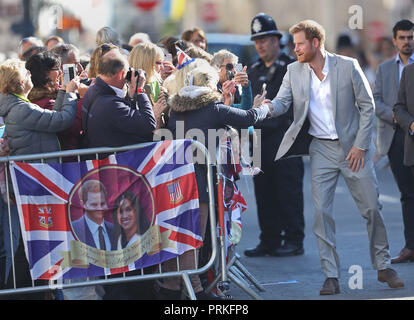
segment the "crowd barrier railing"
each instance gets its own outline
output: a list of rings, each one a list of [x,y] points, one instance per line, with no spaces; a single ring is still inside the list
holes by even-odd
[[[225,229],[225,215],[227,214],[224,209],[223,188],[224,178],[221,171],[221,166],[217,165],[217,176],[216,180],[217,192],[218,239],[219,255],[219,266],[217,269],[217,275],[210,283],[206,289],[207,292],[212,291],[216,286],[227,296],[231,298],[230,282],[232,282],[236,285],[252,298],[256,300],[263,300],[263,298],[250,287],[254,286],[258,292],[264,292],[265,288],[260,283],[248,270],[242,263],[239,255],[236,251],[237,245],[233,245],[227,248]]]
[[[7,201],[7,212],[9,223],[8,227],[10,236],[9,242],[12,262],[11,271],[10,270],[13,284],[10,288],[4,289],[0,289],[0,296],[41,292],[89,286],[117,284],[138,281],[153,280],[166,278],[179,277],[183,280],[187,293],[190,299],[195,300],[196,298],[190,279],[191,275],[199,275],[208,271],[215,263],[218,256],[217,251],[216,218],[215,210],[214,187],[212,169],[213,164],[208,151],[204,145],[196,141],[191,141],[192,146],[196,148],[204,155],[206,161],[208,189],[209,193],[209,209],[210,229],[205,231],[211,233],[211,251],[209,259],[204,266],[198,266],[197,259],[197,250],[193,248],[195,260],[193,265],[197,266],[193,269],[180,270],[179,257],[175,258],[177,263],[177,271],[163,271],[162,262],[154,266],[155,272],[148,274],[144,273],[144,269],[141,269],[140,275],[128,275],[121,273],[121,277],[112,278],[108,275],[97,278],[91,278],[83,279],[79,282],[65,283],[65,281],[49,280],[48,284],[42,285],[36,285],[32,279],[32,286],[22,287],[16,287],[18,274],[16,274],[16,268],[14,256],[12,225],[12,214],[10,201]],[[84,149],[38,154],[16,156],[0,157],[0,164],[5,164],[11,171],[11,164],[17,162],[27,163],[36,162],[45,163],[52,159],[58,159],[58,163],[63,163],[65,158],[71,157],[75,157],[77,162],[83,162],[81,158],[85,156],[92,157],[98,160],[100,154],[111,154],[116,155],[127,151],[143,149],[158,143],[144,143],[142,144],[113,148],[98,148]],[[11,190],[10,189],[11,183],[9,175],[6,174],[6,198],[10,199]]]

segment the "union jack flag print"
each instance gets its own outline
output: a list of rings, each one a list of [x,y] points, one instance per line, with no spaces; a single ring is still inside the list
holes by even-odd
[[[224,229],[226,248],[237,244],[241,241],[242,227],[242,213],[247,210],[247,204],[236,183],[243,170],[242,162],[238,154],[238,149],[231,141],[236,137],[226,136],[220,141],[219,165],[220,163],[220,174],[223,184],[223,190],[224,222],[225,222]]]
[[[103,276],[140,269],[157,264],[180,255],[184,252],[202,246],[202,239],[200,229],[199,204],[197,187],[193,163],[182,156],[191,145],[191,140],[175,140],[154,143],[139,149],[116,154],[102,160],[91,160],[80,162],[56,163],[32,163],[10,162],[10,169],[26,253],[33,279],[59,280]],[[99,241],[89,243],[83,236],[90,225],[86,224],[80,229],[74,228],[88,217],[87,202],[84,198],[83,186],[89,181],[99,181],[103,186],[106,209],[102,211],[111,248],[99,249]],[[126,193],[133,193],[139,201],[139,213],[147,222],[146,229],[136,235],[131,245],[121,246],[121,229],[131,221],[121,217],[119,199]],[[119,237],[112,236],[117,229]],[[136,224],[143,225],[140,219]]]

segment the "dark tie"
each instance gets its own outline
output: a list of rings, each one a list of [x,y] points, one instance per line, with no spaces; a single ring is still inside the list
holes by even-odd
[[[102,250],[106,250],[106,246],[104,237],[103,232],[103,227],[101,226],[98,227],[99,235],[99,241],[100,249]]]

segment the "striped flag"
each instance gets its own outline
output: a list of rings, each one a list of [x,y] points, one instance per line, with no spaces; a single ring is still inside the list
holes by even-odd
[[[180,255],[184,252],[202,246],[200,228],[199,204],[197,187],[193,163],[187,161],[182,156],[192,144],[187,139],[154,143],[141,149],[110,155],[107,159],[65,163],[31,163],[11,162],[10,168],[21,225],[26,255],[29,262],[32,278],[53,280],[92,277],[115,274],[143,268],[157,264]],[[101,212],[111,248],[99,249],[99,242],[93,240],[93,230],[90,223],[93,211],[88,207],[88,198],[93,190],[84,190],[90,181],[99,181],[105,190],[104,196],[105,208],[97,211]],[[122,220],[122,203],[119,199],[125,199],[127,194],[133,194],[136,202],[130,201],[135,213],[136,233],[124,247],[120,241],[123,230],[130,227],[128,219]],[[82,228],[78,227],[84,221]]]
[[[226,248],[239,243],[241,239],[242,229],[242,214],[247,208],[247,204],[236,183],[242,171],[242,167],[241,160],[238,153],[238,148],[235,139],[238,139],[238,135],[232,134],[232,131],[228,131],[228,136],[223,137],[220,141],[219,155],[220,175],[223,182],[224,220],[225,226],[224,226],[226,238]]]

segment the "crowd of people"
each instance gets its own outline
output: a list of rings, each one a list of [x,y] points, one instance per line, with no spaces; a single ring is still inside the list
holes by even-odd
[[[413,61],[413,24],[408,21],[399,22],[394,29],[393,42],[398,51],[397,66],[405,86],[397,100],[399,77],[391,87],[388,82],[396,60],[395,56],[380,65],[375,81],[374,96],[358,61],[346,51],[349,39],[344,38],[337,43],[342,55],[331,54],[324,49],[325,33],[323,27],[313,21],[303,21],[290,29],[296,58],[282,52],[280,42],[282,35],[272,17],[259,13],[251,22],[251,36],[260,59],[251,66],[239,66],[237,56],[225,49],[210,55],[205,33],[197,28],[183,32],[181,39],[169,37],[153,42],[145,33],[135,33],[126,44],[112,27],[104,27],[97,32],[95,47],[89,58],[80,55],[79,49],[57,36],[52,36],[44,42],[34,37],[24,38],[18,48],[18,59],[9,59],[0,65],[0,115],[5,125],[5,132],[1,140],[1,155],[18,155],[98,147],[118,147],[159,140],[163,129],[168,129],[174,138],[194,138],[187,135],[181,137],[178,127],[184,125],[184,135],[200,129],[207,138],[209,129],[249,129],[252,145],[260,131],[259,148],[262,160],[261,171],[253,177],[260,232],[258,245],[243,252],[247,257],[303,255],[304,228],[303,163],[301,156],[310,154],[313,199],[315,208],[314,232],[317,237],[322,269],[326,277],[320,295],[339,294],[339,259],[336,251],[332,202],[337,179],[340,174],[345,178],[350,191],[367,223],[373,268],[378,270],[378,280],[394,288],[404,287],[404,283],[389,264],[414,260],[413,225],[414,180],[412,136],[414,115],[409,80],[412,74],[402,68]],[[377,131],[381,152],[389,156],[391,167],[401,192],[406,244],[398,257],[391,260],[385,226],[382,219],[373,162],[374,146],[372,142],[375,112],[389,132]],[[11,288],[11,246],[14,250],[18,287],[32,285],[23,247],[16,207],[5,193],[3,164],[0,179],[1,241],[0,288]],[[66,299],[132,299],[149,298],[148,291],[136,293],[141,281],[127,285],[95,286],[62,290]],[[200,207],[200,234],[205,238],[208,221],[208,195],[205,165],[196,163],[195,168]],[[183,286],[181,278],[166,278],[150,284],[156,299],[181,299]],[[191,283],[198,299],[222,299],[222,295],[204,292],[206,284],[203,275],[191,275]],[[194,268],[195,259],[193,250],[180,255],[179,266],[181,270]],[[170,260],[163,263],[163,271],[177,270],[177,261]],[[67,79],[67,65],[73,67],[74,77]],[[97,240],[92,246],[104,250],[105,243]],[[12,212],[10,222],[7,212],[8,202]],[[43,294],[34,294],[35,298],[45,298]],[[209,252],[202,251],[200,259]],[[9,224],[13,225],[10,238]]]

